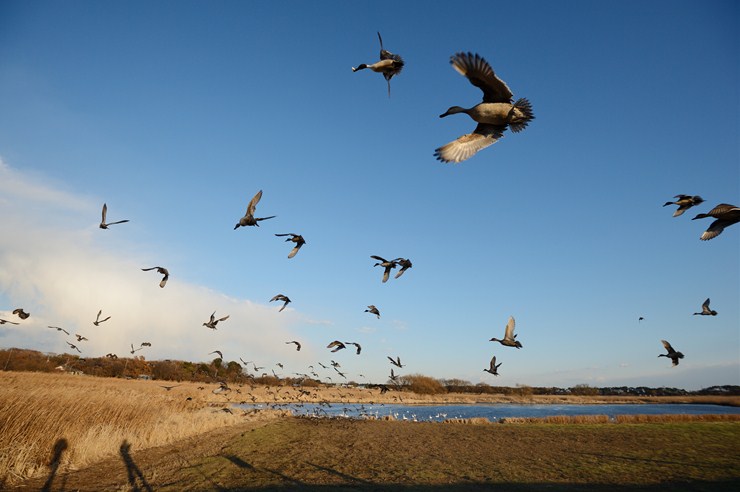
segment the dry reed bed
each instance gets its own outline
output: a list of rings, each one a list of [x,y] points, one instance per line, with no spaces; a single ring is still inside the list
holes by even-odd
[[[46,373],[4,373],[0,374],[0,484],[32,476],[49,464],[55,443],[65,440],[66,446],[61,465],[65,467],[80,467],[107,456],[117,454],[125,440],[136,450],[169,443],[223,426],[243,422],[244,414],[224,412],[197,398],[187,402],[185,393],[168,392],[152,382],[132,381]]]

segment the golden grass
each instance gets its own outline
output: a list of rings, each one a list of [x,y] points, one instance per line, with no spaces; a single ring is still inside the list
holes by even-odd
[[[49,464],[55,444],[63,439],[67,444],[60,466],[75,468],[119,452],[120,446],[126,440],[135,450],[169,443],[219,427],[245,421],[242,412],[228,413],[207,404],[204,398],[197,398],[195,387],[166,391],[157,383],[146,381],[132,381],[61,374],[0,372],[0,484],[13,482],[33,475]],[[185,401],[188,393],[196,395],[191,401]],[[200,391],[213,396],[209,391]]]

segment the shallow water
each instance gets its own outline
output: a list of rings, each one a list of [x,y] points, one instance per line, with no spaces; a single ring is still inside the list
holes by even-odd
[[[284,405],[248,404],[235,405],[245,410],[271,408],[289,409],[295,416],[307,416],[361,418],[370,416],[380,418],[391,415],[400,420],[427,421],[441,421],[454,418],[486,418],[492,421],[513,417],[532,417],[598,415],[606,415],[612,418],[618,415],[660,415],[683,414],[695,415],[710,414],[740,414],[740,408],[707,404],[610,404],[588,405],[571,404],[565,405],[550,404],[534,405],[499,404],[447,405],[352,404],[335,403],[330,405],[324,404],[288,404]]]

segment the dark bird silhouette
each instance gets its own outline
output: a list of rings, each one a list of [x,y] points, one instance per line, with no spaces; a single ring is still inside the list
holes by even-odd
[[[55,329],[58,331],[64,332],[65,334],[69,335],[69,332],[66,330],[60,327],[54,326],[49,326],[47,327],[51,329]]]
[[[102,310],[99,310],[99,312],[97,315],[96,320],[92,323],[96,326],[99,326],[99,324],[104,322],[110,319],[112,317],[110,316],[109,316],[103,319],[99,319],[102,314]]]
[[[222,358],[223,360],[223,356],[221,351],[217,350],[210,352],[209,355],[212,354],[217,354],[221,360]]]
[[[515,321],[512,315],[509,320],[506,326],[505,331],[504,339],[500,340],[496,338],[491,338],[490,341],[495,341],[501,343],[502,345],[519,348],[523,347],[520,342],[515,340],[516,336],[513,332],[515,328]]]
[[[356,355],[360,355],[362,349],[360,344],[355,342],[345,342],[346,345],[352,345],[356,347]]]
[[[393,368],[391,368],[391,373],[389,377],[391,381],[396,382],[397,382],[398,377],[399,376],[395,374]]]
[[[77,334],[75,334],[75,338],[76,337],[78,342],[84,341],[88,341],[89,340],[85,337],[81,335]]]
[[[657,357],[666,357],[671,359],[673,367],[679,365],[679,359],[685,358],[683,353],[675,351],[672,347],[670,343],[662,339],[661,341],[668,353],[666,354],[661,354]]]
[[[644,320],[644,317],[640,316],[638,319],[638,322],[642,322],[640,321]]]
[[[237,223],[234,228],[235,230],[240,227],[251,226],[259,226],[259,221],[270,219],[277,216],[272,216],[261,218],[255,218],[254,213],[257,205],[261,199],[262,195],[262,190],[260,190],[251,200],[249,203],[245,215]]]
[[[296,351],[300,351],[301,349],[301,344],[297,341],[291,341],[287,342],[284,343],[288,344],[295,344],[296,346]]]
[[[19,323],[10,321],[9,320],[1,319],[0,320],[0,325],[8,323],[9,324],[15,325],[19,325]]]
[[[452,114],[465,113],[478,123],[473,132],[465,135],[435,150],[434,156],[440,161],[458,163],[471,157],[481,150],[491,145],[504,136],[503,132],[508,128],[515,133],[523,130],[534,117],[530,102],[523,97],[512,104],[513,94],[505,83],[495,75],[493,70],[486,60],[477,54],[467,53],[457,53],[451,57],[450,62],[453,68],[468,79],[472,84],[483,91],[483,102],[469,109],[454,105],[439,117],[442,118]]]
[[[288,303],[292,302],[287,296],[280,294],[278,294],[273,297],[270,301],[270,302],[277,301],[284,301],[284,305],[280,308],[278,312],[280,312],[285,309],[285,308],[288,304]]]
[[[166,268],[157,266],[156,267],[146,268],[142,268],[142,271],[146,271],[155,270],[156,268],[157,273],[164,275],[159,285],[162,288],[164,288],[167,281],[169,277],[169,272]]]
[[[104,203],[103,207],[102,208],[102,218],[100,223],[99,228],[104,229],[108,229],[109,226],[112,225],[129,222],[129,220],[127,219],[114,222],[106,223],[107,209],[107,204]]]
[[[341,367],[340,363],[337,362],[333,360],[331,360],[330,363],[332,367],[336,368]]]
[[[139,351],[143,349],[143,347],[141,347],[134,349],[134,348],[133,344],[130,344],[131,349],[130,352],[132,355],[136,353],[135,352]]]
[[[717,311],[710,309],[709,304],[710,306],[710,300],[711,299],[707,298],[702,305],[702,311],[693,313],[695,315],[708,315],[715,316],[718,314]]]
[[[141,345],[141,347],[151,347],[151,343],[149,342],[142,342]]]
[[[107,353],[105,357],[112,359],[116,359],[119,357],[116,354],[112,353]]]
[[[675,196],[677,200],[673,202],[669,201],[664,204],[663,207],[670,205],[678,205],[678,207],[673,214],[673,218],[682,215],[685,211],[694,206],[701,204],[704,200],[699,196],[693,196],[680,194]]]
[[[361,64],[356,68],[352,66],[352,71],[355,72],[365,69],[369,69],[375,72],[382,73],[387,82],[388,88],[388,95],[390,98],[390,81],[392,77],[398,74],[403,70],[404,62],[401,56],[392,53],[384,49],[382,38],[379,32],[377,32],[380,44],[380,61],[372,64]]]
[[[374,314],[375,314],[378,319],[380,318],[380,314],[378,309],[373,305],[369,305],[367,309],[363,312],[368,312]]]
[[[499,366],[501,365],[501,363],[497,364],[496,363],[496,358],[497,357],[493,356],[490,362],[490,367],[486,369],[484,369],[485,372],[489,372],[491,374],[495,376],[499,375],[497,371]]]
[[[391,270],[396,268],[397,264],[395,260],[389,261],[381,257],[375,255],[371,255],[372,259],[378,260],[379,261],[373,265],[375,266],[383,266],[384,270],[382,281],[384,284],[388,280]]]
[[[215,317],[215,310],[210,317],[209,321],[203,323],[203,326],[205,326],[216,331],[217,327],[216,325],[220,322],[228,319],[230,315],[217,319]]]
[[[65,342],[73,349],[76,350],[80,353],[81,353],[80,349],[75,345],[69,342]]]
[[[181,386],[179,385],[175,385],[169,386],[161,385],[159,386],[163,388],[167,391],[168,391],[172,390],[174,388]]]
[[[716,220],[712,222],[707,230],[701,235],[700,239],[704,241],[712,239],[722,233],[724,229],[740,221],[740,208],[736,206],[728,204],[719,204],[708,212],[696,215],[692,220],[694,220],[709,217],[714,217]]]
[[[394,262],[402,268],[396,273],[396,274],[394,278],[397,279],[407,270],[412,267],[412,263],[409,259],[401,258],[395,258]]]
[[[397,356],[395,360],[392,357],[388,356],[387,357],[391,363],[397,367],[402,368],[404,367],[401,363],[400,357]]]
[[[275,236],[281,237],[288,236],[292,236],[284,241],[291,241],[295,243],[294,247],[288,255],[288,258],[293,258],[297,254],[300,249],[306,242],[302,236],[297,234],[291,233],[284,234],[275,234]]]
[[[21,319],[25,320],[26,319],[30,316],[30,313],[25,312],[23,308],[17,308],[12,311],[13,312],[11,313],[16,315]]]
[[[332,352],[336,352],[338,351],[346,348],[345,344],[337,340],[336,340],[334,341],[333,341],[327,345],[327,348],[330,348],[335,347],[330,351]],[[335,368],[337,367],[336,365]]]

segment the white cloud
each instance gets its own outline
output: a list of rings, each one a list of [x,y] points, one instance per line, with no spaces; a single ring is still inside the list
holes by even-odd
[[[71,351],[65,341],[71,341],[80,347],[84,355],[101,356],[111,352],[127,356],[132,342],[136,348],[142,341],[150,342],[153,346],[136,353],[150,359],[210,360],[209,352],[220,349],[227,360],[252,359],[265,363],[284,357],[289,352],[284,342],[296,338],[290,327],[303,321],[300,314],[287,310],[279,314],[270,306],[243,299],[236,299],[206,287],[182,282],[174,270],[165,288],[158,287],[160,277],[140,270],[151,261],[128,251],[146,251],[146,244],[128,245],[122,228],[111,242],[109,231],[98,230],[94,217],[99,217],[99,200],[81,198],[45,183],[42,177],[30,177],[0,162],[0,212],[5,232],[0,237],[0,305],[7,303],[0,312],[1,318],[19,321],[10,311],[15,307],[23,307],[32,314],[18,326],[6,324],[0,328],[0,344],[53,352]],[[299,353],[290,353],[291,363],[296,366],[312,359],[314,351],[309,345]],[[218,316],[231,316],[214,330],[201,326],[215,309]],[[100,308],[110,320],[97,326],[92,324]],[[47,325],[60,326],[70,332],[70,336],[48,329]],[[90,340],[77,343],[73,336],[77,332]]]

